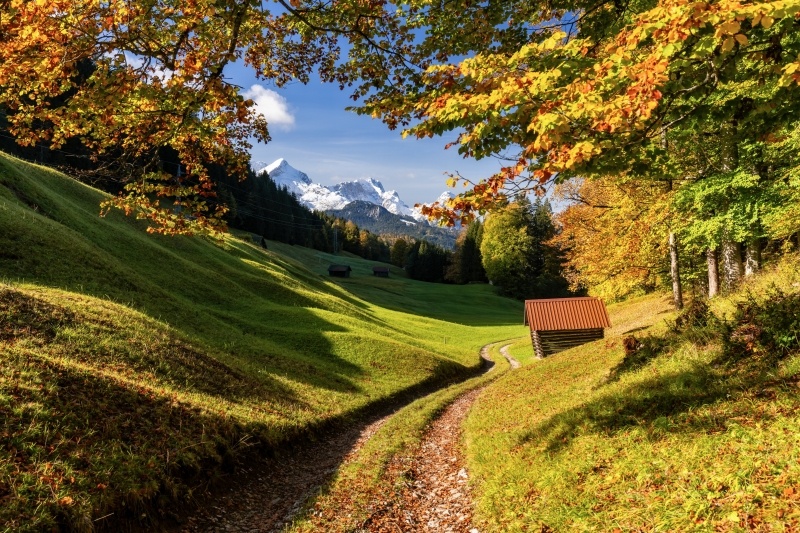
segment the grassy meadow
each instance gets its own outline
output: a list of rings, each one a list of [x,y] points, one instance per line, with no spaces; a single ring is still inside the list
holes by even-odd
[[[104,516],[139,516],[146,527],[164,509],[188,498],[203,482],[257,445],[271,448],[329,427],[421,384],[464,378],[479,367],[478,350],[484,343],[524,335],[521,304],[495,295],[487,285],[447,286],[411,281],[394,268],[389,280],[371,277],[372,262],[274,243],[266,251],[233,234],[222,242],[148,235],[141,223],[115,212],[98,217],[102,193],[51,170],[0,155],[0,531],[36,531],[58,527],[87,531],[110,522]],[[332,281],[326,273],[329,262],[347,262],[355,269],[351,279]]]
[[[608,306],[613,327],[606,338],[538,361],[500,377],[477,399],[464,428],[469,468],[477,495],[476,521],[480,531],[503,532],[538,531],[796,531],[800,525],[800,399],[798,392],[800,358],[797,354],[800,271],[794,255],[749,281],[738,294],[711,301],[711,315],[688,325],[677,326],[668,297],[652,295]],[[752,335],[764,337],[779,314],[795,324],[781,325],[772,347],[764,348]],[[633,333],[644,345],[634,356],[624,356],[621,339]],[[736,312],[749,302],[738,327],[729,326]],[[509,350],[513,356],[525,355],[525,342],[521,341]],[[778,354],[781,345],[794,347]]]

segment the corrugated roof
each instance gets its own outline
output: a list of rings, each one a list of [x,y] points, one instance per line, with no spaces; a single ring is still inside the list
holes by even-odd
[[[589,297],[575,297],[567,298],[525,300],[525,323],[530,325],[532,330],[544,331],[557,330],[587,329],[611,327],[607,312],[603,303],[599,298]]]

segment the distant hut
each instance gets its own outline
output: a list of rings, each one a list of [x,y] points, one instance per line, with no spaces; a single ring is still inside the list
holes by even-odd
[[[388,278],[389,276],[389,267],[383,266],[374,266],[372,267],[373,275],[375,276]]]
[[[329,265],[328,271],[330,276],[339,277],[350,277],[350,273],[353,269],[347,265]]]
[[[525,324],[530,327],[532,344],[537,357],[541,358],[604,337],[604,328],[611,327],[607,312],[601,299],[590,297],[576,297],[572,298],[525,300]]]

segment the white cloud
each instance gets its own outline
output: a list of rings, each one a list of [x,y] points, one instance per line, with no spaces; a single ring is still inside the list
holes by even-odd
[[[242,94],[245,99],[252,99],[255,104],[255,109],[257,113],[261,114],[266,118],[268,125],[290,130],[294,125],[295,119],[289,108],[287,100],[282,96],[273,90],[267,89],[261,85],[255,84],[250,89],[243,92]]]

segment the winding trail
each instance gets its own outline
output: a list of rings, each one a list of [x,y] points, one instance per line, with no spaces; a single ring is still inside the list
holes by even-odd
[[[213,499],[175,531],[186,533],[216,532],[253,533],[281,531],[299,511],[306,500],[325,484],[341,465],[354,456],[365,442],[404,404],[366,420],[364,423],[337,432],[322,440],[305,442],[284,456],[260,459],[241,469]],[[401,505],[387,502],[364,525],[368,531],[477,531],[467,527],[471,519],[471,501],[460,447],[461,425],[475,399],[482,389],[474,389],[461,396],[430,426],[420,447],[412,457],[398,458],[390,468],[402,468],[411,475],[412,482],[404,490]],[[494,363],[489,356],[489,350],[499,342],[483,346],[480,352],[486,373],[493,369]]]
[[[389,466],[389,475],[406,479],[399,497],[378,506],[379,510],[364,523],[364,530],[371,532],[381,532],[480,533],[472,524],[473,499],[468,482],[469,477],[461,444],[462,426],[474,402],[482,391],[482,387],[468,391],[453,402],[441,415],[430,424],[420,445],[411,456],[395,458]],[[506,352],[510,344],[501,347],[500,352],[508,361],[513,370],[521,365]],[[482,347],[481,357],[489,361],[489,350],[498,343],[493,343]]]
[[[521,363],[509,354],[508,348],[512,345],[508,344],[500,348],[500,352],[506,359],[512,368],[513,369],[517,369],[521,367]]]
[[[363,530],[371,532],[477,532],[477,528],[472,527],[472,497],[468,483],[468,476],[461,447],[461,425],[467,415],[472,404],[483,389],[479,388],[467,392],[450,405],[441,416],[432,423],[418,449],[409,457],[396,457],[389,466],[389,475],[402,476],[407,479],[399,497],[379,505],[380,510],[371,516],[363,525]]]

